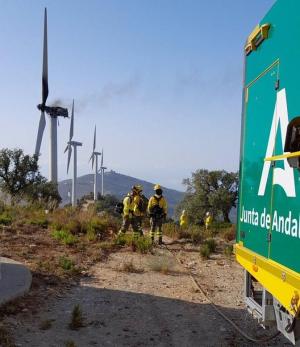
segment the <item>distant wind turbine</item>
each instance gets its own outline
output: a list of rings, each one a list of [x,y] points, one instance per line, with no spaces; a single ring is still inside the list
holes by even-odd
[[[69,140],[67,144],[67,146],[65,150],[65,154],[68,150],[67,170],[67,174],[69,170],[70,161],[72,153],[72,146],[74,150],[73,159],[73,173],[72,186],[72,190],[71,197],[72,205],[74,208],[77,204],[77,148],[78,146],[82,146],[82,143],[74,141],[73,142],[74,128],[74,101],[73,99],[72,108],[71,121],[70,125]]]
[[[46,125],[45,112],[49,115],[50,119],[50,137],[49,152],[50,156],[49,171],[49,180],[52,182],[57,183],[58,178],[57,165],[57,117],[68,117],[68,109],[57,106],[46,106],[46,102],[48,97],[49,92],[48,83],[48,55],[47,32],[47,10],[45,7],[44,18],[44,28],[43,51],[43,60],[42,83],[42,103],[37,106],[37,107],[41,112],[35,150],[35,155],[38,157],[40,154],[40,149],[44,131]]]
[[[103,150],[102,148],[101,161],[101,168],[100,166],[101,176],[102,181],[101,190],[101,195],[104,196],[104,171],[108,168],[103,166],[104,157]]]
[[[92,159],[92,168],[94,168],[94,161],[95,163],[94,181],[94,201],[97,201],[97,191],[98,173],[98,156],[102,155],[101,154],[100,152],[95,151],[96,147],[96,127],[95,125],[94,134],[93,149],[92,154],[90,158],[90,162]]]

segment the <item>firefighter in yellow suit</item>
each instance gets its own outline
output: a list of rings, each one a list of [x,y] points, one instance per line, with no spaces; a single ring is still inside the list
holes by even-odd
[[[150,223],[151,227],[150,232],[152,243],[154,243],[155,230],[157,235],[159,244],[162,244],[162,225],[166,218],[167,214],[167,202],[165,198],[164,198],[162,194],[163,192],[161,187],[158,183],[154,187],[155,195],[154,195],[149,199],[148,208],[148,213],[150,217]]]
[[[126,233],[131,225],[133,232],[134,239],[143,234],[141,227],[142,218],[142,214],[140,213],[138,208],[140,200],[140,195],[142,191],[142,186],[133,186],[131,192],[127,194],[127,195],[123,200],[123,220],[121,228],[118,234]]]
[[[188,217],[186,211],[187,210],[183,210],[181,215],[180,218],[180,227],[184,229],[185,228],[188,226]]]
[[[206,230],[208,230],[212,222],[212,217],[210,212],[208,212],[206,213],[205,222],[205,226]]]

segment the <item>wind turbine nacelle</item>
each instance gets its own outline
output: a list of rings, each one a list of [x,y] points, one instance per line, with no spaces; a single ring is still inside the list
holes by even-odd
[[[68,110],[69,109],[58,106],[48,106],[40,104],[36,106],[39,110],[45,112],[52,117],[62,117],[67,118],[68,116]]]

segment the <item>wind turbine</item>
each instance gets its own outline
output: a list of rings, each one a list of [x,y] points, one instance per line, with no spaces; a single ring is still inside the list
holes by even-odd
[[[37,159],[40,154],[40,149],[44,131],[46,124],[45,113],[49,114],[50,120],[50,134],[49,155],[50,159],[49,168],[49,180],[52,182],[57,183],[58,176],[57,169],[57,117],[68,117],[68,109],[57,106],[46,106],[46,102],[48,97],[49,92],[48,83],[48,55],[47,32],[47,10],[45,7],[44,18],[44,27],[43,50],[43,57],[42,80],[42,103],[36,106],[41,112],[36,142],[35,153]]]
[[[94,161],[95,163],[94,181],[94,201],[97,201],[97,190],[98,172],[98,156],[102,155],[101,154],[100,152],[95,151],[96,145],[96,127],[95,125],[94,134],[93,149],[92,154],[90,158],[91,161],[92,159],[92,168],[94,168]]]
[[[73,99],[72,108],[71,119],[69,136],[69,140],[67,144],[67,146],[65,150],[65,154],[68,150],[67,172],[68,174],[69,169],[70,161],[72,153],[72,146],[74,150],[73,159],[73,171],[72,190],[71,200],[72,202],[72,206],[75,207],[77,203],[77,197],[76,199],[77,193],[76,189],[77,187],[77,148],[78,146],[82,146],[82,143],[74,141],[73,142],[74,128],[74,101]]]
[[[104,196],[104,172],[107,168],[108,167],[104,167],[103,164],[103,150],[102,148],[101,161],[101,168],[100,166],[101,176],[102,181],[101,190],[101,195]]]

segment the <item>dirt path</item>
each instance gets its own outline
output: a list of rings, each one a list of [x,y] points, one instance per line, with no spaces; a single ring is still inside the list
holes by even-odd
[[[26,311],[15,317],[8,318],[7,322],[14,333],[16,346],[40,347],[81,346],[179,346],[252,346],[238,336],[228,324],[216,314],[203,295],[197,291],[186,272],[165,249],[156,249],[155,255],[142,255],[135,253],[122,251],[111,255],[107,261],[94,266],[90,272],[90,276],[81,280],[80,285],[72,289],[60,299],[51,299],[46,307],[42,307],[33,315]],[[189,245],[183,251],[180,246],[173,246],[182,262],[197,278],[219,307],[252,335],[265,334],[245,311],[242,302],[242,269],[234,262],[220,256],[208,261],[202,261],[198,253]],[[67,327],[75,304],[80,304],[84,317],[85,326],[76,331],[71,330]],[[281,338],[268,344],[272,346],[284,346],[286,341]]]

